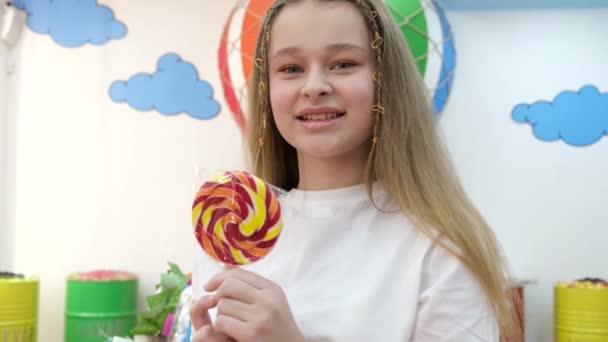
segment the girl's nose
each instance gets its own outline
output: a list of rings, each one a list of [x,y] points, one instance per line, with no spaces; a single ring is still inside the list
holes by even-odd
[[[326,78],[326,76],[324,72],[320,70],[311,70],[307,76],[306,82],[302,90],[302,94],[307,97],[313,97],[326,96],[331,94],[333,90],[330,84]]]

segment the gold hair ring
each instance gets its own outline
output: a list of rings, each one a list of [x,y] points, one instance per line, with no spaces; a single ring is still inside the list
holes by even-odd
[[[256,67],[261,70],[263,69],[263,60],[260,58],[256,58],[254,64],[255,62]]]
[[[378,32],[375,32],[376,39],[372,42],[372,48],[374,49],[378,49],[383,42],[383,38],[380,36]]]
[[[380,114],[384,114],[385,112],[385,111],[384,107],[378,104],[376,104],[372,106],[372,111]]]
[[[383,75],[379,72],[377,71],[373,73],[372,77],[374,81],[379,82],[380,82],[381,78],[381,75]]]

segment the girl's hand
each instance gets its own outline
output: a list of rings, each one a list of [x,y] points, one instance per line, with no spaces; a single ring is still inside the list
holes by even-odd
[[[214,301],[217,305],[217,317],[214,327],[216,333],[224,334],[239,342],[283,342],[287,341],[298,342],[305,340],[294,319],[283,291],[279,285],[254,273],[237,268],[228,268],[214,276],[205,286],[205,290],[209,292],[216,291]]]
[[[192,307],[190,311],[191,321],[194,327],[195,332],[190,340],[193,342],[226,342],[230,341],[229,337],[216,331],[213,326],[208,310],[216,306],[216,303],[213,296],[204,296],[197,301]]]

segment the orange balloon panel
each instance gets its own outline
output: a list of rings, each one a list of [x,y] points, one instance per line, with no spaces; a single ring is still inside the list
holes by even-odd
[[[241,56],[245,80],[248,80],[250,75],[253,64],[253,58],[257,40],[261,27],[262,22],[267,11],[272,5],[275,0],[250,0],[247,6],[243,21],[241,32]]]

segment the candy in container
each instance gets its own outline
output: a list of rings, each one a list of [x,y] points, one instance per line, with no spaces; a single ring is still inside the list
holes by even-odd
[[[252,263],[266,256],[274,247],[280,235],[283,226],[278,195],[278,190],[252,174],[242,171],[230,171],[215,174],[199,188],[192,206],[192,220],[197,241],[209,256],[225,264],[236,265],[244,265]]]
[[[608,282],[604,279],[589,277],[572,281],[557,282],[554,286],[554,308],[555,342],[580,341],[608,341]]]

